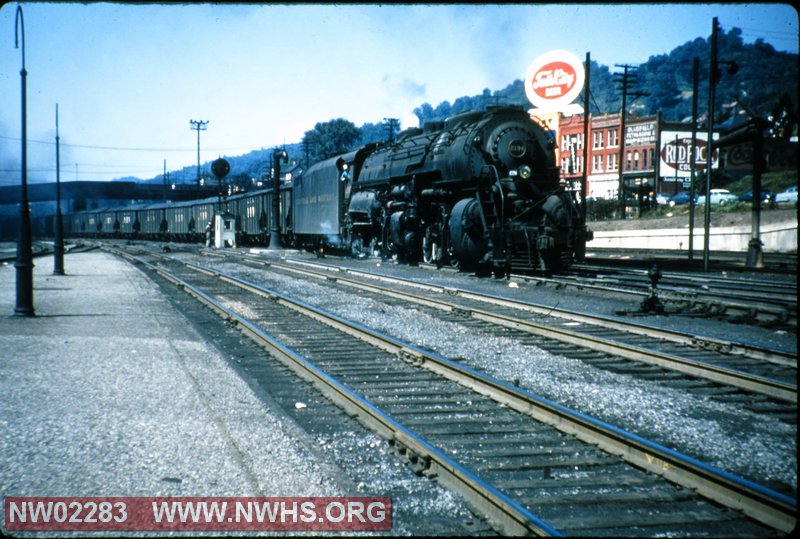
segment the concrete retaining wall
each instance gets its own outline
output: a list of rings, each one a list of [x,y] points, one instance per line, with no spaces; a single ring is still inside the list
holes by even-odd
[[[614,248],[683,250],[688,249],[688,227],[681,229],[647,229],[612,231],[594,231],[594,240],[588,243],[588,248]],[[797,221],[762,225],[760,235],[764,252],[797,252],[798,236]],[[737,251],[746,252],[751,238],[751,226],[744,226],[711,228],[709,236],[710,251]],[[704,231],[701,224],[694,231],[694,249],[704,249]]]

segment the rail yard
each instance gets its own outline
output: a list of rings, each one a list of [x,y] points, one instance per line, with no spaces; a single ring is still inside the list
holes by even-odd
[[[32,49],[27,66],[23,4],[14,11],[14,46],[20,51],[20,134],[0,132],[0,343],[0,537],[359,536],[792,537],[797,525],[797,16],[782,4],[649,6],[537,5],[190,5],[26,3]],[[55,103],[55,152],[43,109]],[[703,18],[712,23],[709,39],[695,29]],[[551,44],[524,68],[519,60]],[[19,163],[6,151],[19,142]],[[184,145],[188,117],[193,145]]]
[[[796,523],[796,279],[793,275],[727,271],[709,274],[663,270],[655,291],[663,309],[653,313],[642,307],[653,292],[647,269],[613,268],[596,263],[576,266],[571,274],[551,278],[513,274],[501,279],[445,268],[399,264],[391,259],[325,257],[293,250],[211,249],[199,245],[149,242],[107,241],[76,244],[66,258],[116,256],[147,277],[199,334],[244,379],[255,397],[304,434],[300,439],[331,460],[357,495],[392,495],[397,532],[447,534],[682,535],[747,536],[789,533]]]

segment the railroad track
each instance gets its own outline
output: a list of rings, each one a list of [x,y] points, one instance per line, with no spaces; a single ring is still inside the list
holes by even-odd
[[[210,269],[169,260],[154,264],[137,259],[210,306],[315,385],[332,400],[382,435],[415,472],[430,476],[461,493],[504,534],[654,535],[701,532],[715,535],[738,536],[786,533],[795,526],[796,500],[714,468],[447,359],[272,291]]]
[[[465,290],[422,283],[340,267],[295,260],[279,260],[244,255],[243,260],[277,270],[336,283],[363,293],[382,295],[382,301],[417,305],[540,337],[536,342],[537,347],[575,357],[575,349],[593,352],[576,354],[584,361],[619,372],[637,372],[639,376],[665,380],[665,370],[681,374],[671,378],[683,384],[683,375],[714,382],[714,386],[698,385],[693,388],[720,399],[731,398],[739,400],[738,395],[727,390],[720,391],[719,384],[762,395],[768,399],[755,397],[744,404],[763,413],[770,411],[792,422],[796,422],[797,385],[797,362],[794,354],[650,327],[613,318],[505,299]],[[641,369],[641,363],[658,369]]]
[[[624,249],[594,248],[587,246],[587,257],[586,262],[591,265],[607,265],[612,264],[617,267],[621,266],[642,268],[646,271],[655,262],[665,268],[678,271],[703,271],[704,262],[702,250],[695,250],[693,260],[688,259],[688,250]],[[764,253],[765,268],[751,268],[746,266],[747,253],[726,251],[710,251],[709,256],[709,268],[713,271],[744,271],[756,273],[797,275],[797,253]]]
[[[670,314],[694,316],[710,316],[728,321],[761,325],[767,327],[797,329],[797,283],[768,281],[763,279],[738,279],[721,276],[690,274],[675,272],[664,272],[657,284],[658,296]],[[628,269],[608,266],[586,265],[574,265],[567,273],[552,277],[514,276],[521,280],[564,288],[572,288],[597,291],[601,293],[628,294],[643,300],[650,296],[651,286],[647,270]]]

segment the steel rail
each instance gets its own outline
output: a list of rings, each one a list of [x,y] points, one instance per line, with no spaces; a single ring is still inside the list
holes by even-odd
[[[653,365],[769,396],[769,397],[797,404],[797,386],[789,384],[773,379],[701,361],[665,353],[594,336],[478,309],[454,306],[449,303],[428,298],[421,298],[415,295],[346,278],[311,272],[304,270],[299,272],[305,276],[337,281],[353,288],[369,291],[375,291],[388,296],[450,312],[459,312],[479,320],[541,336],[576,346],[614,355],[630,360]],[[488,297],[470,292],[458,291],[459,296],[483,301]],[[415,283],[416,286],[432,290],[437,287]],[[507,300],[502,300],[502,306],[510,306]],[[629,330],[622,324],[616,324],[622,327],[614,329]],[[290,267],[282,267],[288,271],[298,271]],[[652,337],[656,330],[645,334]],[[610,327],[606,322],[603,326]]]
[[[729,341],[701,335],[688,335],[666,329],[644,325],[593,314],[574,311],[567,309],[521,301],[445,286],[421,283],[398,277],[393,277],[342,267],[327,266],[301,261],[285,259],[285,263],[320,269],[334,273],[344,273],[369,279],[401,284],[415,288],[520,310],[534,314],[558,317],[573,321],[620,330],[635,334],[658,338],[672,342],[702,348],[716,350],[771,362],[781,366],[797,368],[797,354],[788,352],[752,346],[748,344]],[[283,264],[245,255],[246,259],[265,264],[283,266]]]
[[[141,263],[193,296],[229,321],[235,323],[240,330],[301,376],[310,381],[329,398],[386,439],[391,440],[404,450],[410,459],[426,459],[429,474],[435,475],[443,485],[459,492],[508,535],[563,536],[560,532],[504,493],[494,487],[398,422],[308,360],[265,332],[260,328],[199,289],[169,272],[142,259],[126,254],[127,258]],[[280,295],[256,287],[253,291],[285,305],[303,305],[300,303],[292,303]],[[192,265],[187,266],[212,275],[216,272]],[[242,285],[233,278],[216,275],[233,284]],[[317,314],[316,319],[324,319]]]
[[[706,290],[685,288],[678,284],[669,283],[667,278],[663,277],[658,286],[659,296],[662,301],[678,304],[687,304],[721,312],[730,313],[736,312],[762,314],[791,325],[796,325],[796,313],[797,307],[796,294],[788,296],[784,294],[777,298],[775,293],[764,293],[758,298],[733,290],[724,290],[715,284]],[[627,282],[622,279],[591,278],[591,282],[580,281],[578,277],[563,277],[555,278],[521,275],[515,275],[514,277],[530,282],[549,284],[558,287],[572,287],[584,290],[595,290],[606,293],[611,292],[639,297],[649,297],[650,282]]]
[[[734,475],[581,413],[440,356],[315,307],[260,286],[203,266],[187,264],[191,268],[198,270],[269,298],[379,347],[525,414],[622,458],[633,465],[659,475],[672,482],[693,489],[705,497],[743,513],[773,528],[787,533],[796,526],[796,500],[750,481]]]
[[[710,282],[712,286],[749,285],[766,288],[775,288],[787,290],[785,295],[796,298],[796,284],[785,282],[777,282],[761,279],[744,279],[730,278],[726,276],[702,275],[697,275],[675,271],[670,271],[662,277],[662,281],[673,281],[693,283],[697,286],[708,286]],[[588,273],[610,272],[612,277],[616,275],[627,276],[625,275],[647,278],[648,269],[617,268],[612,266],[574,264],[569,267],[569,273],[580,277],[580,272]]]

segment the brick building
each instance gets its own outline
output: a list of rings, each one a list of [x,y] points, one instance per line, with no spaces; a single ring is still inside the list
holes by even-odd
[[[622,165],[622,180],[627,199],[639,200],[660,193],[671,195],[688,188],[688,149],[690,129],[686,124],[664,122],[659,114],[644,117],[628,116],[626,120],[625,149],[620,153],[620,113],[590,115],[588,135],[588,160],[584,164],[584,115],[560,116],[555,134],[562,177],[577,186],[587,165],[587,197],[592,198],[618,200],[620,181],[620,160]],[[697,174],[704,174],[705,162],[705,133],[700,131],[697,135]],[[680,171],[676,173],[674,167],[679,167]],[[714,166],[718,163],[715,155]]]

